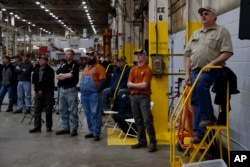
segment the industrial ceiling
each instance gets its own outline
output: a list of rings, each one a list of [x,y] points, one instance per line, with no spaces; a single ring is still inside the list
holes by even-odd
[[[72,30],[73,34],[83,34],[83,29],[86,29],[88,35],[96,34],[102,34],[105,28],[109,27],[108,20],[110,9],[110,0],[39,0],[0,0],[0,10],[2,10],[2,20],[8,24],[14,25],[16,27],[28,31],[33,34],[38,34],[41,32],[56,35],[64,36],[67,29],[68,30]],[[89,13],[89,19],[87,13]],[[14,24],[13,22],[14,17]]]

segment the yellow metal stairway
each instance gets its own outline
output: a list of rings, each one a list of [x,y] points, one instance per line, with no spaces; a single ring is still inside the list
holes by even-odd
[[[202,68],[191,88],[185,88],[183,93],[176,105],[172,113],[170,121],[170,132],[171,136],[170,141],[170,163],[171,167],[179,167],[183,164],[186,164],[195,162],[199,162],[203,161],[210,148],[213,146],[216,146],[216,148],[219,152],[220,159],[224,159],[223,158],[222,131],[227,141],[223,140],[224,144],[226,142],[227,152],[228,166],[230,165],[230,145],[229,122],[229,87],[229,83],[227,83],[226,108],[226,125],[217,125],[207,126],[205,134],[202,140],[199,144],[192,144],[189,142],[184,145],[184,152],[180,153],[177,149],[176,145],[178,145],[180,141],[178,138],[179,136],[178,132],[176,132],[176,127],[179,121],[182,117],[185,107],[190,101],[191,94],[201,74],[205,68]],[[208,68],[223,68],[220,66],[209,66]],[[220,105],[218,110],[220,113]],[[187,96],[182,96],[185,95]]]

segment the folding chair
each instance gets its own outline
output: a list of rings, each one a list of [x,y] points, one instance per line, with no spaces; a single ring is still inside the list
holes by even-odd
[[[111,133],[112,133],[116,130],[120,131],[118,128],[118,124],[113,121],[112,115],[114,114],[118,114],[118,112],[116,111],[109,110],[105,110],[104,112],[105,116],[105,120],[103,125],[103,129],[101,130],[103,130],[107,127],[111,127],[113,128]]]
[[[21,121],[22,124],[24,120],[25,119],[27,118],[30,119],[29,124],[29,126],[34,118],[34,105],[25,105],[24,108],[27,112],[27,110],[31,111],[27,113],[28,112],[25,113]],[[41,118],[42,123],[44,123],[46,122],[42,119]]]

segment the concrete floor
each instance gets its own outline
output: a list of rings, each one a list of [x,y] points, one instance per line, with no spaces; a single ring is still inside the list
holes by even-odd
[[[105,130],[101,137],[102,139],[98,142],[93,141],[90,139],[85,139],[84,135],[88,133],[87,126],[85,119],[84,114],[79,115],[83,124],[83,127],[79,129],[79,135],[75,137],[71,137],[68,135],[56,136],[55,131],[59,129],[58,123],[59,115],[54,114],[53,117],[54,122],[53,131],[49,133],[45,131],[45,126],[43,125],[41,133],[32,134],[28,133],[29,129],[33,128],[33,121],[30,126],[28,118],[21,124],[21,120],[24,114],[14,114],[5,112],[7,106],[5,102],[2,107],[2,112],[0,112],[0,167],[169,167],[169,145],[158,145],[158,151],[154,153],[149,153],[147,149],[132,150],[129,146],[107,146],[107,135]]]

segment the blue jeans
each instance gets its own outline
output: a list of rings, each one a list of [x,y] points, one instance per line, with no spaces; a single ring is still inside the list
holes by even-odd
[[[81,92],[81,100],[82,106],[86,116],[87,120],[88,127],[90,132],[91,133],[95,136],[99,136],[101,132],[101,123],[102,113],[100,105],[101,103],[101,94],[96,93],[86,94],[82,94]]]
[[[59,97],[59,108],[62,124],[63,131],[64,130],[68,130],[72,129],[73,130],[77,130],[78,128],[78,94],[76,86],[71,88],[66,88],[68,89],[60,88],[59,89],[60,92]]]
[[[102,115],[101,100],[102,94],[97,92],[94,81],[92,77],[92,75],[84,75],[81,79],[80,84],[81,96],[81,100],[82,106],[86,116],[87,120],[88,127],[90,132],[91,133],[95,136],[99,136],[101,132],[101,121]]]
[[[204,128],[199,127],[199,123],[203,120],[209,119],[213,119],[214,117],[214,112],[211,100],[210,92],[210,88],[214,82],[216,78],[218,71],[219,70],[213,69],[208,72],[203,72],[200,77],[195,87],[194,88],[191,99],[191,103],[194,110],[194,111],[193,131],[196,136],[203,137],[204,133]],[[192,69],[191,78],[193,84],[200,70],[197,69],[193,70]]]
[[[17,108],[18,110],[22,110],[24,105],[23,103],[25,100],[25,105],[30,106],[31,104],[31,82],[29,81],[18,81],[17,90],[18,100],[17,104]]]
[[[109,98],[112,97],[113,97],[114,92],[113,91],[112,92],[110,88],[105,88],[102,93],[102,106],[103,110],[108,109],[110,109],[110,102]]]
[[[1,107],[3,100],[7,92],[8,92],[8,97],[9,101],[8,105],[8,109],[11,110],[13,109],[14,95],[13,96],[14,85],[12,84],[8,86],[3,86],[2,84],[2,87],[0,89],[0,107]]]
[[[102,108],[105,109],[110,109],[110,103],[109,98],[114,96],[114,92],[110,90],[112,89],[109,88],[107,88],[103,90],[102,95]],[[119,89],[117,93],[116,97],[121,96],[123,95],[121,94],[123,94],[129,95],[130,94],[130,90],[128,89]]]

